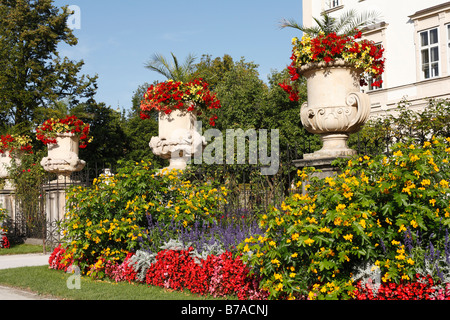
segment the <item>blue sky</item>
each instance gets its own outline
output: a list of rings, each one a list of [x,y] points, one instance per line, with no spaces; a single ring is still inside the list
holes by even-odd
[[[172,1],[138,0],[125,1],[121,0],[55,0],[54,4],[59,7],[65,5],[77,5],[81,10],[81,28],[73,31],[79,41],[76,47],[60,46],[60,54],[75,60],[84,60],[83,74],[98,75],[98,89],[96,97],[97,102],[104,102],[115,109],[119,107],[126,110],[130,108],[132,95],[139,85],[157,80],[165,80],[162,76],[143,67],[154,53],[159,53],[169,58],[172,51],[181,62],[189,53],[196,54],[198,62],[203,54],[209,54],[214,58],[229,54],[237,61],[243,56],[247,62],[253,62],[259,65],[260,78],[265,81],[272,70],[283,70],[290,62],[292,37],[300,35],[295,29],[279,29],[279,22],[284,18],[292,18],[301,23],[302,0],[226,0],[222,1],[212,0]]]

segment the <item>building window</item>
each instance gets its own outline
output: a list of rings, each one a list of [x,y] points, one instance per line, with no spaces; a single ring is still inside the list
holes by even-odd
[[[422,79],[428,79],[440,76],[439,75],[439,52],[438,27],[427,31],[420,32],[421,61],[422,67]]]
[[[338,7],[342,5],[342,0],[328,0],[327,3],[328,9],[332,9]]]

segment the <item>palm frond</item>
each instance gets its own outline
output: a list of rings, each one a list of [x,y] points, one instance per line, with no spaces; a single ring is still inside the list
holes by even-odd
[[[175,70],[179,70],[179,67],[178,60],[175,55],[171,52],[171,55],[173,59],[174,63],[174,68]]]
[[[185,82],[189,80],[193,73],[195,68],[195,64],[194,63],[196,58],[193,54],[189,54],[182,66],[178,60],[174,53],[171,52],[171,56],[173,60],[173,63],[169,63],[167,59],[163,55],[159,54],[154,54],[150,61],[148,61],[145,67],[162,75],[168,79],[176,81],[181,81]]]
[[[364,12],[359,15],[354,15],[356,16],[347,23],[348,24],[343,25],[342,31],[347,34],[351,34],[356,29],[361,29],[376,23],[380,20],[380,15],[378,12],[374,11],[370,11],[368,12]]]
[[[317,36],[321,30],[321,28],[317,26],[307,27],[302,26],[293,19],[283,19],[280,23],[280,28],[292,28],[297,29],[301,31],[306,34],[313,36]]]
[[[197,58],[195,55],[190,53],[185,60],[182,67],[184,76],[184,81],[189,81],[193,74],[195,70],[195,61]]]
[[[304,27],[299,24],[293,19],[287,19],[283,18],[280,23],[279,26],[281,28],[293,28],[297,29],[301,31],[304,31]]]
[[[365,12],[358,14],[357,10],[352,9],[345,12],[337,18],[333,17],[328,12],[322,12],[320,18],[312,17],[316,25],[309,27],[304,27],[292,19],[283,19],[280,24],[280,28],[294,28],[299,30],[312,36],[316,36],[321,32],[328,34],[333,32],[340,35],[346,34],[347,35],[355,35],[355,29],[360,29],[375,23],[379,21],[380,17],[380,14],[374,11]]]
[[[356,10],[352,9],[350,10],[349,10],[340,15],[336,23],[336,24],[335,28],[338,33],[345,28],[350,24],[353,24],[353,22],[355,19],[357,15],[357,14]]]
[[[169,64],[165,58],[165,57],[160,54],[154,54],[151,59],[152,60],[149,60],[145,66],[145,67],[162,75],[168,79],[170,79],[173,77],[172,70],[173,69]]]

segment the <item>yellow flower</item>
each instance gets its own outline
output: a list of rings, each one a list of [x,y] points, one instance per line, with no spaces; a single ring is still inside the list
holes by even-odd
[[[361,219],[359,223],[364,229],[366,227],[366,223],[364,219],[363,219],[362,220]]]
[[[280,265],[280,261],[278,259],[274,259],[270,261],[272,262],[270,263],[275,264],[279,267]]]
[[[414,162],[420,159],[419,158],[417,155],[411,155],[410,157],[410,161],[413,162]]]
[[[332,188],[335,184],[334,179],[331,177],[326,177],[325,180]]]
[[[346,234],[348,235],[344,235],[343,238],[348,241],[352,242],[353,236],[352,234]]]
[[[441,180],[439,184],[443,187],[446,188],[450,187],[449,186],[449,183],[445,180]]]
[[[353,195],[353,193],[351,192],[345,192],[344,195],[344,197],[349,199],[350,201]]]
[[[304,239],[305,244],[309,245],[310,247],[313,242],[314,244],[314,240],[310,238],[309,238],[305,240]]]

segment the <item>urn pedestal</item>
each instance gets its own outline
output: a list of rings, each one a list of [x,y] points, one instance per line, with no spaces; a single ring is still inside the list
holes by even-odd
[[[300,68],[299,73],[305,76],[307,80],[308,101],[301,106],[301,121],[307,131],[319,135],[323,143],[322,149],[311,154],[304,154],[304,160],[332,158],[353,156],[357,152],[348,147],[347,142],[350,134],[358,132],[369,118],[371,109],[369,95],[360,92],[360,75],[362,71],[347,63],[342,60],[330,63],[321,62],[307,65]]]
[[[169,160],[169,166],[164,169],[170,170],[175,169],[184,170],[192,156],[199,152],[202,152],[206,142],[205,138],[198,133],[195,127],[196,119],[196,113],[182,109],[177,109],[168,114],[164,112],[159,112],[159,135],[151,139],[149,145],[153,153],[161,158]]]
[[[48,144],[48,156],[43,158],[41,162],[42,167],[48,172],[58,174],[58,181],[70,181],[70,175],[74,172],[81,171],[85,165],[85,161],[79,159],[78,155],[79,151],[79,139],[76,135],[69,133],[61,133],[56,138],[56,144]]]

